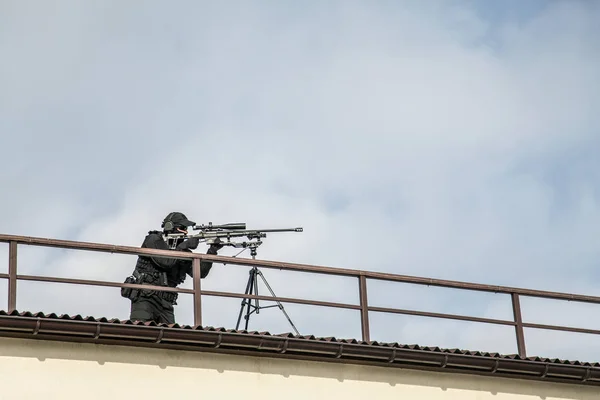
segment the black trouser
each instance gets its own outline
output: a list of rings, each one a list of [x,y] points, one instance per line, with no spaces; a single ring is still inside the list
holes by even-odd
[[[154,294],[153,296],[140,296],[132,302],[131,307],[130,320],[135,321],[153,321],[157,323],[173,324],[175,323],[173,306]]]

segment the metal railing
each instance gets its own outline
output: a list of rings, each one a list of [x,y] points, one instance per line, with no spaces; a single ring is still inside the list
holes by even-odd
[[[518,353],[522,357],[526,357],[524,328],[531,328],[593,334],[600,334],[599,330],[523,322],[521,313],[520,296],[600,304],[600,297],[500,286],[444,280],[376,272],[281,262],[238,258],[176,251],[147,249],[125,246],[0,234],[0,242],[9,243],[9,261],[7,274],[0,274],[0,278],[8,279],[8,312],[16,310],[17,280],[89,285],[110,287],[148,289],[193,294],[194,325],[202,325],[202,296],[211,296],[252,299],[348,309],[360,311],[362,337],[363,341],[370,341],[369,312],[376,312],[430,317],[508,326],[514,326]],[[25,275],[18,274],[17,265],[18,245],[27,245],[123,254],[162,256],[181,259],[192,259],[193,271],[193,289],[188,289],[145,285],[129,284],[118,282]],[[273,296],[201,290],[200,267],[201,260],[282,270],[325,274],[356,278],[358,281],[359,305]],[[385,307],[370,306],[368,302],[367,289],[367,279],[486,292],[506,294],[511,296],[513,315],[513,320],[495,319]]]

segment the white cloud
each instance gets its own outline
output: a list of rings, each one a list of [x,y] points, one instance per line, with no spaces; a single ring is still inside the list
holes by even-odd
[[[205,6],[190,3],[168,10],[150,3],[141,13],[126,6],[53,10],[43,32],[27,8],[2,6],[2,15],[14,22],[0,30],[0,48],[10,61],[1,68],[0,125],[9,135],[2,136],[2,147],[15,146],[6,163],[15,166],[0,173],[6,195],[2,198],[5,232],[135,245],[172,210],[181,210],[198,222],[246,221],[249,227],[305,227],[304,234],[270,235],[258,254],[260,258],[583,293],[596,294],[598,247],[594,240],[600,233],[598,162],[592,150],[599,145],[597,117],[600,49],[596,45],[598,7],[575,2],[551,4],[533,19],[519,24],[484,20],[474,8],[437,2],[385,9],[355,3],[293,11],[277,6],[268,8]],[[127,318],[128,306],[115,289],[21,284],[19,309]],[[375,318],[373,335],[402,342],[514,352],[512,330],[490,342],[479,326],[449,323],[444,330],[435,329],[424,319],[410,319],[410,324]],[[24,250],[23,268],[29,273],[122,280],[134,265],[134,257],[69,252],[65,254]],[[510,319],[510,303],[496,297],[458,298],[455,294],[428,296],[402,288],[389,289],[388,305]],[[264,271],[277,294],[356,303],[356,281]],[[303,333],[349,337],[361,335],[358,314],[314,312],[302,306],[287,307]],[[246,269],[217,265],[203,286],[211,289],[243,291],[247,275]],[[240,300],[205,300],[205,323],[233,327]],[[253,317],[252,329],[279,331],[290,330],[277,309]],[[541,355],[577,354],[578,339],[556,348],[550,340],[536,339],[530,347]],[[191,299],[185,297],[176,311],[179,322],[191,323]],[[554,309],[546,303],[532,307],[531,316]],[[588,321],[587,312],[573,312],[573,323]]]

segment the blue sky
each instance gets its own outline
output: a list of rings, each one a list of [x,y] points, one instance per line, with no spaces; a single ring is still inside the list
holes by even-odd
[[[279,2],[178,2],[166,6],[159,2],[131,3],[114,1],[97,4],[39,2],[34,8],[13,1],[0,5],[0,130],[6,168],[0,171],[4,233],[135,245],[171,211],[182,210],[197,222],[243,221],[254,227],[305,226],[303,235],[271,236],[259,254],[262,258],[598,295],[600,215],[599,129],[600,49],[597,43],[599,6],[584,1],[472,2],[314,2],[300,8]],[[373,336],[384,340],[514,353],[512,332],[495,333],[480,326],[373,316]],[[27,310],[127,318],[128,306],[114,290],[21,284],[17,307]],[[401,288],[371,283],[374,301],[394,306],[510,319],[510,304],[501,296],[468,295],[428,288]],[[23,248],[20,272],[123,281],[135,262],[131,257]],[[355,302],[356,282],[264,271],[279,295]],[[303,333],[356,337],[361,333],[356,313],[289,307]],[[537,336],[528,333],[528,348],[535,354],[573,358],[599,357],[585,352],[600,339],[570,335],[558,346],[551,335]],[[579,326],[600,327],[588,318],[588,307],[525,301],[526,319],[558,323],[564,318]],[[209,289],[244,290],[246,269],[217,266],[203,285]],[[206,324],[231,327],[237,315],[238,300],[206,300]],[[278,332],[290,329],[281,315],[274,311],[261,314],[253,327]],[[178,322],[191,323],[191,299],[183,299],[177,311]]]

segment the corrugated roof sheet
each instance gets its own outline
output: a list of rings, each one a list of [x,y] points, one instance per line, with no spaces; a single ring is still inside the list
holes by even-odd
[[[221,327],[180,325],[178,324],[158,324],[154,322],[134,322],[129,320],[109,319],[103,317],[97,318],[89,316],[85,317],[78,315],[73,316],[65,314],[59,315],[55,313],[45,314],[41,312],[20,312],[16,311],[9,313],[0,309],[0,316],[15,316],[48,319],[76,321],[84,321],[96,323],[102,323],[128,325],[147,326],[184,329],[209,332],[242,334],[258,336],[270,336],[299,339],[322,342],[329,342],[364,345],[365,346],[376,346],[388,348],[398,348],[410,350],[417,350],[440,353],[455,354],[494,358],[517,360],[525,360],[548,363],[553,363],[565,365],[576,365],[592,367],[600,367],[600,362],[593,363],[554,358],[549,358],[534,356],[523,358],[516,354],[504,354],[489,352],[466,350],[455,348],[445,348],[425,346],[421,346],[417,344],[403,344],[396,342],[386,342],[372,341],[366,342],[361,340],[353,339],[329,337],[317,337],[313,335],[296,335],[292,333],[288,333],[272,334],[266,331],[252,331],[229,329]]]
[[[390,365],[434,367],[448,371],[469,371],[499,375],[506,375],[600,385],[600,363],[582,362],[555,358],[533,357],[522,358],[516,354],[505,354],[450,348],[445,348],[373,341],[365,342],[361,340],[330,337],[317,337],[313,335],[295,335],[291,333],[273,334],[268,332],[227,329],[220,327],[158,324],[154,322],[134,322],[127,320],[100,318],[51,313],[13,312],[0,311],[0,335],[9,336],[41,338],[45,335],[57,340],[68,340],[72,336],[77,336],[79,342],[87,336],[91,342],[97,342],[101,339],[108,343],[120,340],[119,344],[127,345],[128,341],[139,343],[144,337],[153,343],[175,344],[183,346],[209,347],[213,349],[217,347],[273,354],[297,354],[310,356],[314,359],[349,361],[362,360]],[[70,325],[69,330],[59,325]]]

